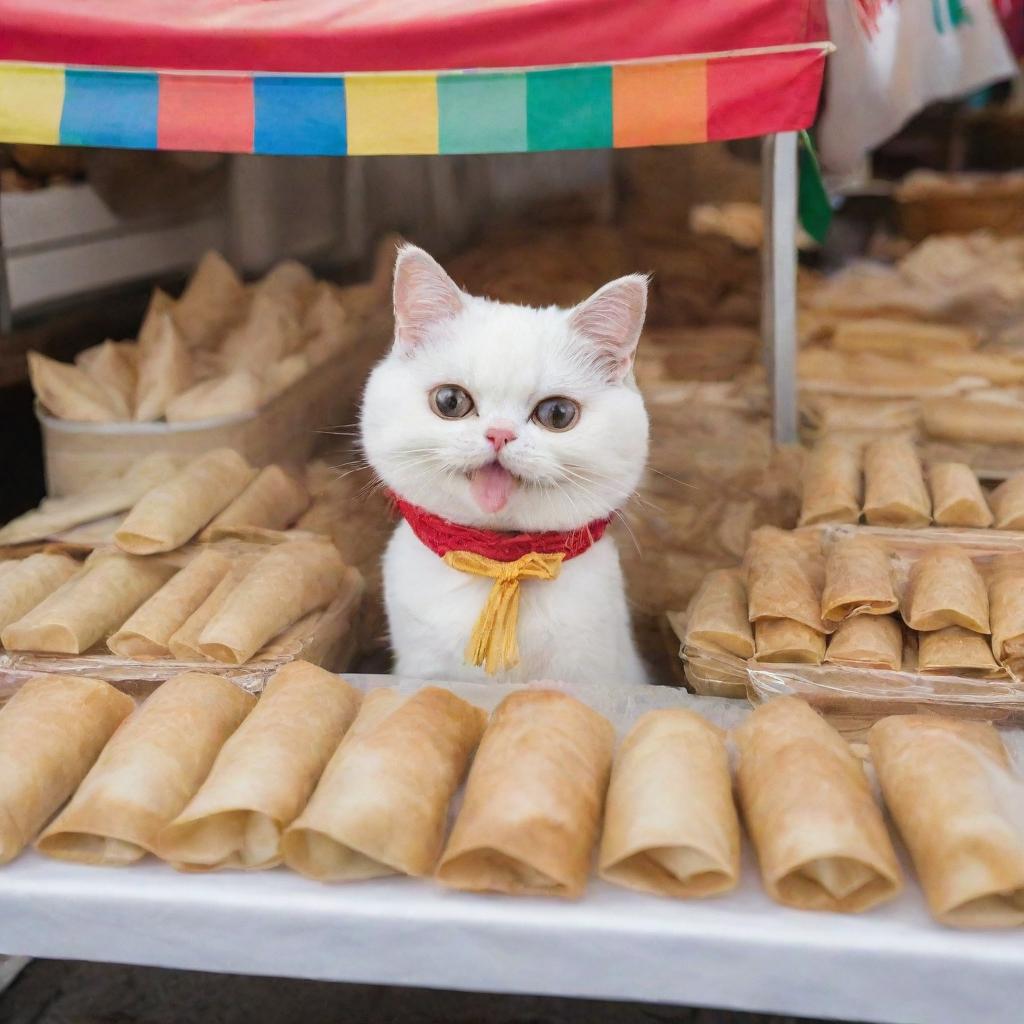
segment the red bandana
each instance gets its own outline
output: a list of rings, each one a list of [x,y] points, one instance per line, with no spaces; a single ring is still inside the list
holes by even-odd
[[[580,529],[569,531],[518,532],[491,530],[456,524],[391,494],[398,510],[421,542],[438,556],[443,557],[450,551],[467,551],[501,562],[513,562],[531,553],[546,554],[563,554],[566,561],[583,553],[602,538],[611,518],[596,519]]]

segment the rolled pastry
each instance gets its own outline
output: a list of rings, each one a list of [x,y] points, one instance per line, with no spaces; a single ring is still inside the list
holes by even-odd
[[[294,353],[271,364],[264,373],[263,386],[263,399],[266,401],[285,391],[309,372],[311,364],[309,359],[305,353]]]
[[[889,554],[885,547],[873,538],[861,535],[853,535],[838,539],[831,547],[826,558],[825,581],[821,604],[822,619],[835,623],[856,615],[885,615],[898,610],[898,600],[893,584]]]
[[[0,530],[0,544],[17,544],[44,539],[78,525],[110,517],[131,507],[150,489],[180,469],[181,458],[159,451],[145,457],[132,465],[121,477],[105,481],[89,490],[59,498],[46,498],[39,507],[11,521]]]
[[[740,873],[740,840],[738,816],[734,806],[728,756],[722,732],[699,715],[682,708],[652,711],[641,717],[625,739],[616,756],[609,787],[599,859],[600,875],[607,880],[645,892],[687,898],[715,895],[735,888]]]
[[[869,734],[870,751],[886,802],[910,854],[933,915],[944,924],[962,927],[1007,927],[1024,925],[1024,781],[1014,774],[999,735],[990,724],[919,715],[886,717],[874,725]]]
[[[973,351],[956,353],[918,353],[918,359],[938,369],[964,377],[983,378],[996,385],[1011,386],[1024,384],[1024,364],[1015,358],[995,352]]]
[[[310,497],[306,487],[278,465],[263,468],[241,494],[211,521],[201,535],[202,540],[212,540],[224,535],[233,528],[250,526],[278,530],[282,530],[298,519],[310,504]]]
[[[912,441],[906,436],[881,437],[866,446],[864,456],[865,488],[864,516],[869,524],[906,527],[925,527],[931,522],[931,501],[925,483],[921,463]]]
[[[294,350],[301,337],[301,327],[293,312],[285,305],[271,295],[257,294],[253,300],[245,320],[228,334],[221,348],[221,357],[224,365],[233,369],[247,369],[259,372],[286,356]]]
[[[138,333],[137,344],[139,352],[149,348],[153,345],[162,328],[162,315],[167,314],[173,314],[175,304],[173,299],[160,288],[155,288],[152,293]],[[136,372],[138,360],[136,357]]]
[[[236,318],[238,310],[245,305],[245,289],[234,270],[217,251],[210,250],[201,258],[182,295],[174,306],[175,322],[192,347],[203,347],[218,342],[225,327]]]
[[[27,356],[28,370],[34,393],[41,404],[54,416],[67,420],[102,423],[113,422],[126,418],[106,390],[98,383],[77,367],[59,362],[34,351],[28,351]]]
[[[754,623],[755,654],[753,660],[762,663],[805,664],[821,664],[826,650],[826,636],[801,622],[789,619],[762,619]]]
[[[352,727],[330,761],[309,804],[284,835],[282,849],[287,866],[320,881],[350,881],[398,873],[421,877],[431,874],[442,848],[449,804],[463,778],[486,722],[486,713],[444,689],[429,686],[408,697],[389,689],[369,692]]]
[[[0,578],[0,631],[20,619],[67,581],[79,570],[80,564],[68,556],[57,554],[38,553],[21,560],[10,563]]]
[[[901,668],[903,648],[903,633],[899,622],[895,617],[887,615],[858,615],[843,621],[830,639],[824,660],[826,663],[897,671]]]
[[[475,759],[466,788],[464,801],[435,876],[444,884],[457,889],[579,898],[585,889],[593,846],[597,837],[613,753],[614,729],[604,717],[566,694],[557,691],[529,690],[508,695],[494,712]]]
[[[39,852],[59,859],[106,865],[127,865],[154,851],[160,831],[182,811],[206,777],[220,749],[254,705],[256,698],[223,678],[199,672],[186,672],[167,681],[128,719],[105,748],[72,799],[35,844]]]
[[[287,627],[313,610],[326,606],[337,596],[345,570],[340,554],[332,544],[318,541],[295,541],[276,546],[259,558],[202,631],[199,638],[199,649],[207,657],[230,664],[243,664],[266,643]]]
[[[901,874],[892,844],[862,768],[846,741],[806,704],[792,697],[779,697],[755,710],[733,734],[740,753],[738,780],[742,811],[758,856],[763,882],[770,896],[779,903],[801,909],[858,912],[895,897],[901,887]]]
[[[1017,555],[1005,555],[995,559],[990,570],[988,590],[992,652],[998,662],[1002,663],[1011,655],[1007,647],[1024,638],[1024,557]]]
[[[991,526],[994,518],[975,474],[971,467],[963,463],[949,462],[933,463],[929,469],[929,481],[931,490],[934,519],[937,525],[951,527],[983,528]]]
[[[860,517],[861,505],[861,458],[856,445],[833,438],[826,438],[819,442],[807,458],[803,475],[803,494],[799,526],[821,523],[856,523]]]
[[[839,320],[831,340],[832,347],[843,352],[860,352],[871,351],[902,358],[914,357],[917,353],[966,353],[978,345],[978,334],[967,329],[953,326],[878,318]]]
[[[247,486],[256,472],[236,450],[221,448],[207,452],[191,461],[175,476],[150,490],[136,503],[115,535],[115,541],[123,550],[140,555],[171,551],[188,541]]]
[[[199,637],[206,626],[221,609],[229,596],[245,576],[256,559],[252,556],[244,556],[233,563],[229,571],[217,584],[211,592],[168,639],[168,649],[175,659],[183,661],[197,661],[208,660],[199,647]]]
[[[994,515],[994,526],[998,529],[1017,530],[1024,529],[1024,474],[1019,474],[1006,480],[993,490],[990,497],[991,508]]]
[[[918,653],[917,670],[926,673],[952,673],[958,675],[988,677],[1000,674],[1000,667],[994,659],[989,641],[986,637],[960,626],[948,626],[942,629],[920,633],[918,637]]]
[[[137,608],[169,579],[174,569],[162,563],[118,554],[105,553],[100,557],[93,556],[80,572],[70,578],[28,613],[6,627],[0,635],[4,647],[11,650],[74,654],[83,653],[115,631]]]
[[[130,419],[136,384],[138,351],[134,343],[107,341],[80,352],[75,359],[75,364],[104,389],[113,405],[117,410],[121,419]]]
[[[752,533],[745,558],[748,605],[748,618],[752,622],[768,618],[788,618],[802,623],[815,631],[825,633],[834,628],[834,624],[826,623],[821,617],[821,598],[824,579],[824,562],[814,537],[806,538],[771,527],[761,527]]]
[[[159,316],[155,329],[152,342],[140,348],[134,406],[134,420],[139,421],[149,421],[161,418],[174,397],[187,389],[192,383],[194,375],[191,359],[186,345],[170,315],[166,313]]]
[[[715,570],[707,576],[696,597],[688,618],[686,644],[714,650],[722,650],[744,659],[752,658],[754,651],[753,635],[747,616],[747,599],[742,570],[737,569]]]
[[[136,611],[106,643],[113,653],[125,658],[150,657],[162,657],[168,655],[170,638],[202,604],[231,569],[231,560],[213,548],[204,550],[194,557]]]
[[[919,631],[937,630],[952,625],[958,625],[982,634],[990,633],[988,594],[984,582],[969,556],[963,549],[949,546],[930,549],[916,560],[911,568],[903,609],[903,617],[908,626]]]
[[[978,443],[1019,445],[1024,444],[1024,406],[988,401],[949,397],[922,402],[922,420],[926,433],[932,437],[945,440],[974,442]]]
[[[209,419],[218,419],[252,413],[259,409],[263,400],[263,386],[258,374],[246,369],[216,376],[196,384],[172,399],[166,407],[165,416],[168,423],[191,422]]]
[[[360,693],[341,678],[306,662],[295,661],[276,672],[253,711],[224,745],[206,781],[186,807],[160,834],[156,854],[180,868],[203,870],[222,868],[268,869],[281,861],[281,834],[306,805],[324,769],[359,709]]]
[[[134,710],[134,701],[105,682],[88,677],[41,675],[28,680],[0,711],[0,865],[16,857],[76,789],[119,724]]]

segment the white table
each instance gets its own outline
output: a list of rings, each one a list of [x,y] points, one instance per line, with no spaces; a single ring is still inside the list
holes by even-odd
[[[326,980],[660,1002],[907,1024],[1021,1024],[1024,989],[1024,932],[964,933],[932,924],[914,885],[895,903],[861,916],[817,914],[779,909],[764,896],[750,864],[738,892],[712,901],[677,902],[634,894],[596,882],[580,903],[465,895],[443,891],[428,883],[400,879],[327,887],[280,869],[258,874],[183,875],[152,861],[122,870],[65,865],[29,853],[0,872],[0,953]]]

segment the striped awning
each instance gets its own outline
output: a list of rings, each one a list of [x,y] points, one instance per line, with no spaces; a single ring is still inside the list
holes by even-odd
[[[72,145],[308,155],[483,153],[641,146],[721,140],[805,128],[814,118],[827,50],[819,0],[731,0],[725,12],[703,0],[519,0],[484,4],[461,0],[419,0],[401,5],[401,15],[376,0],[164,0],[126,6],[119,0],[0,0],[0,141]]]

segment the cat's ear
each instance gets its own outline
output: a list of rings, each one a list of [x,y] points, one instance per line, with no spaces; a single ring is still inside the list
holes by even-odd
[[[426,251],[411,245],[407,245],[399,250],[395,266],[393,296],[397,345],[408,351],[420,343],[437,323],[456,316],[463,307],[465,296],[440,265]]]
[[[582,336],[594,346],[594,357],[599,367],[611,382],[621,381],[628,373],[644,322],[647,302],[648,276],[641,274],[633,274],[615,280],[605,285],[570,312],[570,324],[573,330]]]

